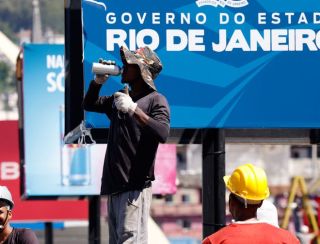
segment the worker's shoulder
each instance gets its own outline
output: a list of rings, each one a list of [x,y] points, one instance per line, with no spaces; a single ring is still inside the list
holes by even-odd
[[[13,228],[12,235],[11,233],[12,243],[32,243],[36,244],[39,243],[37,238],[33,230],[32,230],[28,228]]]
[[[262,226],[261,230],[270,235],[273,239],[277,239],[285,241],[287,241],[283,243],[300,243],[298,239],[292,233],[287,230],[277,227],[274,226],[270,224],[264,223],[262,223],[258,225],[260,225]]]
[[[208,237],[207,239],[211,241],[217,239],[218,239],[223,236],[226,236],[227,233],[233,232],[235,225],[231,224],[229,225],[228,225],[222,228],[218,231],[214,233],[209,236]]]
[[[157,91],[154,91],[149,94],[149,95],[154,98],[165,99],[166,99],[165,95]]]
[[[293,234],[287,230],[280,228],[279,228],[272,226],[274,228],[280,233],[284,236],[294,239],[298,240],[297,241],[297,243],[299,243],[298,239]]]
[[[167,103],[167,99],[164,94],[157,92],[159,91],[154,91],[150,93],[145,97],[150,101],[151,101],[156,104],[167,104],[168,102]]]
[[[274,243],[274,240],[279,240],[283,243],[294,244],[299,243],[298,239],[288,231],[271,225],[266,223],[244,224],[233,223],[221,229],[215,233],[206,238],[202,243],[217,243],[215,244],[222,243],[236,243],[240,244],[244,243],[248,243],[248,239],[250,239],[251,243],[261,243],[261,241],[266,241],[266,243]]]

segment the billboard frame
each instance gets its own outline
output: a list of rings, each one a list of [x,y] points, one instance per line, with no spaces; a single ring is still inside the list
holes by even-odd
[[[84,118],[84,111],[82,107],[82,101],[85,93],[83,74],[83,59],[82,30],[82,14],[81,1],[71,1],[70,8],[66,8],[65,31],[65,78],[65,84],[66,88],[65,92],[66,110],[65,135],[80,125]],[[216,128],[225,130],[226,143],[263,143],[267,144],[271,143],[284,144],[320,144],[320,129],[316,128],[280,128],[276,129],[266,128],[245,129],[235,128]],[[171,128],[168,143],[187,144],[198,144],[202,143],[201,132],[208,128]],[[92,128],[91,131],[93,138],[98,143],[106,143],[108,136],[108,128]]]

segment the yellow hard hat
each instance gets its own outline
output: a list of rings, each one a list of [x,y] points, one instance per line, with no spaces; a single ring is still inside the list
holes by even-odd
[[[256,204],[269,197],[270,194],[268,186],[267,178],[264,170],[251,164],[247,164],[237,167],[230,176],[224,176],[223,178],[225,182],[227,189],[234,194],[246,200],[250,204]]]

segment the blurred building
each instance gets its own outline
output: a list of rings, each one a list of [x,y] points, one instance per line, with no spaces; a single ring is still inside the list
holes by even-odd
[[[202,216],[201,193],[201,187],[190,187],[192,186],[185,187],[182,185],[180,185],[176,194],[174,195],[169,195],[160,198],[154,197],[151,208],[151,215],[157,223],[161,228],[167,237],[173,237],[178,238],[191,237],[195,239],[201,239],[202,231]]]
[[[177,149],[178,185],[178,190],[175,195],[171,195],[154,197],[151,209],[151,214],[154,219],[161,227],[168,238],[182,238],[189,237],[200,241],[202,237],[202,204],[201,200],[202,186],[202,145],[179,145]],[[234,169],[238,166],[245,163],[251,163],[264,168],[268,176],[272,199],[280,195],[282,196],[289,191],[291,180],[293,176],[302,176],[311,184],[317,180],[319,170],[318,169],[320,154],[317,146],[303,145],[266,145],[230,144],[226,144],[226,174],[231,174]]]

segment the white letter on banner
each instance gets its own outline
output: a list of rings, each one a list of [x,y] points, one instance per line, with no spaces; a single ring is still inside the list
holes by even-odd
[[[275,12],[270,16],[272,16],[272,20],[271,23],[274,24],[280,24],[281,23],[280,14],[280,13]]]
[[[127,45],[125,43],[126,37],[127,39],[127,34],[124,30],[120,29],[107,29],[106,32],[106,50],[109,51],[114,51],[115,47],[114,49],[115,44],[118,44],[119,47],[123,46],[127,47]]]
[[[53,68],[55,68],[55,55],[48,55],[46,56],[47,58],[47,67],[48,69]]]
[[[251,51],[257,51],[258,49],[258,43],[259,45],[263,51],[270,51],[270,30],[263,30],[263,34],[262,36],[258,29],[254,29],[250,30],[250,45]]]
[[[188,50],[191,51],[205,51],[205,46],[199,44],[203,44],[203,42],[204,30],[202,29],[198,30],[189,30],[188,33],[188,37],[189,45]]]
[[[62,68],[60,73],[58,73],[56,81],[58,90],[61,92],[65,92],[65,86],[64,81],[65,81],[64,77],[65,75],[64,68]]]
[[[226,13],[220,13],[220,22],[218,23],[223,24],[228,24],[229,22],[229,15]]]
[[[259,25],[266,24],[266,13],[260,12],[262,13],[258,13],[258,23]]]
[[[169,29],[166,31],[167,41],[167,51],[181,51],[186,48],[186,47],[188,44],[188,39],[187,35],[184,31],[177,29]],[[178,39],[178,37],[180,41],[179,43],[175,43],[175,39]]]
[[[295,43],[296,38],[295,35],[295,30],[293,29],[289,29],[288,38],[288,50],[291,51],[295,51],[296,46]]]
[[[167,26],[169,24],[174,24],[175,22],[174,23],[175,18],[175,14],[173,13],[166,13],[166,22]]]
[[[318,31],[316,35],[316,44],[319,50],[320,48],[320,31]]]
[[[244,23],[245,21],[245,17],[243,13],[236,13],[234,17],[234,20],[236,24],[240,24],[239,25]]]
[[[226,51],[231,51],[235,48],[240,48],[244,51],[250,51],[249,45],[248,44],[241,30],[237,29],[236,29],[232,35],[228,44],[226,48]]]
[[[288,31],[285,29],[273,29],[272,32],[271,41],[272,39],[272,50],[275,51],[288,51],[288,47],[287,40]]]
[[[132,17],[131,13],[126,12],[121,15],[121,20],[123,24],[130,24],[132,21]]]
[[[56,58],[55,68],[64,68],[64,56],[62,55],[57,55]]]
[[[145,11],[141,17],[141,13],[138,12],[137,15],[138,19],[140,24],[144,24],[147,13]]]
[[[190,13],[181,13],[180,18],[180,24],[188,24],[192,23],[189,21],[191,20],[190,17]]]
[[[59,74],[58,72],[58,76],[55,72],[49,72],[47,75],[47,81],[49,85],[48,84],[47,91],[50,93],[52,93],[56,91],[57,90],[61,92],[63,92],[65,91],[64,84],[64,67]]]
[[[130,29],[129,32],[129,50],[133,50],[137,49],[136,46],[136,30],[134,29]]]
[[[313,13],[313,24],[320,24],[320,17],[319,19],[320,15],[320,12],[317,12]]]
[[[202,13],[198,13],[196,16],[196,23],[199,24],[205,24],[206,22],[206,14]]]
[[[16,162],[2,162],[1,165],[1,175],[0,179],[5,180],[15,180],[19,178],[20,173],[19,168],[19,164]]]
[[[294,13],[292,12],[285,12],[285,16],[287,16],[287,24],[291,24],[292,22],[292,16],[294,16]]]
[[[57,88],[57,85],[55,80],[56,76],[56,73],[54,72],[49,72],[47,75],[47,81],[49,85],[47,88],[47,91],[50,93],[55,92]]]
[[[296,32],[296,50],[299,51],[303,51],[303,44],[306,44],[308,47],[310,51],[316,51],[318,50],[314,42],[316,37],[314,30],[308,29],[297,29]]]
[[[224,29],[220,29],[219,32],[219,39],[220,43],[217,44],[212,42],[212,50],[217,52],[221,52],[225,50],[226,46],[226,30]]]
[[[140,47],[148,45],[151,48],[149,49],[155,50],[159,45],[159,36],[157,32],[155,30],[151,29],[143,29],[137,33],[137,39],[136,37],[137,46]],[[147,36],[151,37],[151,43],[145,43],[144,40],[145,37],[149,37]]]
[[[305,24],[308,24],[308,21],[306,17],[305,13],[301,13],[300,18],[299,16],[298,24],[303,24],[301,23]]]
[[[161,24],[160,21],[160,13],[152,13],[152,24]]]
[[[109,12],[111,13],[107,13],[106,18],[106,23],[111,24],[115,24],[116,23],[116,19],[115,14],[114,12]]]

